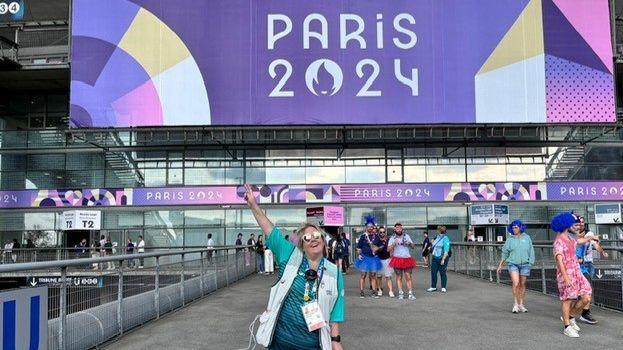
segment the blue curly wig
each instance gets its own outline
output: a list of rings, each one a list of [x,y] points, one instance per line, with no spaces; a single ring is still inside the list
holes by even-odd
[[[552,230],[556,232],[562,232],[574,225],[577,221],[577,217],[571,213],[567,212],[556,215],[552,218],[551,225]]]
[[[517,226],[520,228],[520,232],[523,233],[525,232],[526,228],[526,226],[521,220],[517,219],[510,223],[507,227],[507,232],[512,235],[513,233],[513,229],[512,231],[513,226]]]
[[[374,215],[368,214],[365,218],[366,223],[365,224],[366,226],[372,224],[370,225],[376,226],[375,219]]]

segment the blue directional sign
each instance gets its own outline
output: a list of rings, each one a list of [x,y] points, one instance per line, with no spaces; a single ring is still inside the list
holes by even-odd
[[[37,350],[46,350],[48,347],[48,291],[47,287],[40,287],[38,288],[27,288],[10,290],[0,293],[0,343],[3,350],[18,350],[22,349]]]

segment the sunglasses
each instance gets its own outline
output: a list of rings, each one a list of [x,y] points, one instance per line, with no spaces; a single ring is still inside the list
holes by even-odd
[[[386,231],[379,231],[379,233],[386,233]]]
[[[305,242],[309,242],[313,239],[319,239],[323,236],[322,235],[319,231],[313,231],[315,232],[303,234],[303,237],[302,237]]]

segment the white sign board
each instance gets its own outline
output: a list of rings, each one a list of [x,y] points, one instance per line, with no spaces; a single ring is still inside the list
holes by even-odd
[[[475,204],[470,207],[470,224],[478,226],[489,225],[508,225],[510,221],[509,210],[508,205],[502,204]]]
[[[16,289],[0,293],[0,328],[0,343],[6,349],[48,349],[48,291],[47,287],[40,287],[36,288],[28,288]]]
[[[101,230],[101,211],[72,210],[63,212],[63,216],[62,229],[67,231],[74,230]]]
[[[622,224],[621,204],[617,203],[611,203],[607,204],[595,204],[595,224]]]

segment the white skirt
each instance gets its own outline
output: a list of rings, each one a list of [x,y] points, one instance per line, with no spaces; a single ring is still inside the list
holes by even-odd
[[[391,267],[390,266],[391,258],[387,258],[389,259],[381,260],[382,265],[382,269],[379,272],[382,278],[383,277],[391,277],[394,273],[394,269]]]
[[[274,260],[272,251],[268,249],[265,249],[264,254],[264,268],[266,273],[273,273],[274,271]]]

